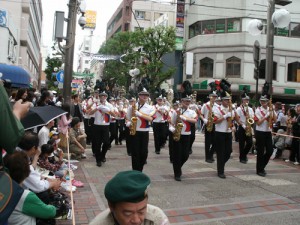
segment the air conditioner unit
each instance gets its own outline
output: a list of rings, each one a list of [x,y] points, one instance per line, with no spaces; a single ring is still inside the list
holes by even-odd
[[[291,1],[293,0],[275,0],[275,4],[283,6],[287,5],[293,2]]]

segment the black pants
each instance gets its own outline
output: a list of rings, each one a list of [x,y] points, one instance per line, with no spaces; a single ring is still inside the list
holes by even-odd
[[[153,122],[153,128],[154,140],[155,148],[155,152],[160,152],[160,150],[162,146],[165,142],[165,138],[166,136],[165,131],[166,133],[165,124],[166,123],[159,123]]]
[[[256,171],[257,173],[264,172],[264,170],[269,161],[270,158],[273,152],[272,141],[272,136],[271,132],[267,132],[255,131],[256,142],[257,158]]]
[[[242,160],[247,160],[247,155],[249,152],[253,144],[252,135],[251,133],[251,136],[246,136],[246,132],[245,129],[241,126],[240,125],[238,130],[239,142],[239,152],[240,154],[239,159]]]
[[[109,127],[110,137],[109,136],[110,144],[111,144],[114,139],[116,143],[118,142],[117,137],[117,125],[115,121],[114,123],[110,123]]]
[[[208,132],[206,126],[205,127],[205,160],[211,160],[213,159],[213,155],[215,151],[214,138],[215,131],[213,127],[213,130],[210,132]]]
[[[191,131],[190,140],[189,151],[192,151],[192,146],[195,140],[195,136],[196,128],[195,123],[190,123]]]
[[[169,141],[168,145],[169,149],[169,153],[170,161],[173,162],[173,156],[174,146],[173,133],[170,131],[168,131],[169,135]]]
[[[289,160],[295,162],[295,161],[300,162],[300,140],[295,138],[293,138],[292,141],[292,147],[291,152],[289,158]]]
[[[218,174],[224,174],[224,170],[226,162],[228,161],[232,152],[232,133],[218,132],[216,130],[215,135],[215,147],[217,155],[217,168]]]
[[[109,125],[94,125],[93,128],[93,139],[92,148],[94,153],[96,157],[96,160],[98,163],[102,161],[105,157],[110,143],[109,142]]]
[[[86,140],[87,144],[91,143],[92,141],[93,126],[94,122],[94,117],[92,117],[88,119],[84,118],[84,126],[85,132],[87,136]]]
[[[143,168],[147,159],[148,153],[149,131],[136,131],[136,133],[133,137],[132,135],[132,150],[131,154],[132,158],[132,169],[134,170],[143,171]]]
[[[130,155],[132,150],[132,141],[133,137],[131,134],[130,136],[130,132],[129,127],[125,127],[125,133],[124,131],[126,139],[126,144],[127,154]]]
[[[182,174],[182,169],[181,169],[184,164],[188,159],[189,158],[190,144],[190,135],[181,135],[180,140],[177,142],[170,138],[170,139],[168,140],[173,142],[173,166],[174,176],[176,177],[180,177]]]
[[[121,119],[119,120],[120,119],[116,120],[117,122],[117,139],[119,142],[120,144],[125,138],[125,119]]]
[[[166,122],[163,124],[165,125],[165,129],[164,133],[165,135],[163,143],[163,147],[165,145],[168,139],[169,135],[169,124],[170,123]]]

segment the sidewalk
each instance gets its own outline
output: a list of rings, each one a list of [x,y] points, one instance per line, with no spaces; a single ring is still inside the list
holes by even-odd
[[[256,155],[249,155],[249,164],[241,164],[238,159],[238,143],[233,142],[233,152],[232,157],[226,165],[225,169],[226,179],[217,178],[216,163],[211,164],[204,162],[204,139],[203,134],[197,133],[193,149],[193,153],[183,168],[182,182],[174,181],[172,165],[169,161],[168,148],[162,149],[160,156],[154,153],[153,135],[150,134],[148,163],[145,167],[144,172],[149,175],[152,181],[149,193],[149,202],[162,208],[168,216],[172,224],[227,225],[251,225],[255,224],[290,225],[300,224],[300,194],[299,190],[300,180],[300,166],[295,166],[282,160],[271,160],[266,169],[268,174],[265,178],[257,176],[255,172]],[[119,171],[131,169],[131,159],[126,153],[125,145],[113,146],[107,154],[107,162],[101,167],[96,167],[95,159],[92,155],[91,150],[86,151],[88,158],[78,163],[79,168],[75,171],[76,179],[85,183],[85,187],[77,189],[74,195],[76,224],[87,224],[101,211],[107,207],[107,203],[103,193],[104,187],[108,180]],[[57,224],[72,224],[72,221],[59,220]]]

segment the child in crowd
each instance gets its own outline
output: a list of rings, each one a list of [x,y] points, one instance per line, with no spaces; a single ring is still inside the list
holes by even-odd
[[[271,157],[271,159],[277,158],[281,157],[282,153],[285,148],[285,136],[284,136],[280,134],[285,134],[285,131],[282,129],[280,129],[276,132],[278,133],[274,136],[273,137],[273,153]]]

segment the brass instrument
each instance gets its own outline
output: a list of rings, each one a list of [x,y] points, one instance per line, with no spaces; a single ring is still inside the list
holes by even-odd
[[[270,129],[274,128],[273,127],[273,119],[274,115],[273,114],[273,109],[272,98],[271,96],[269,103],[268,108],[269,106],[269,120],[268,121]]]
[[[133,104],[132,108],[131,123],[129,127],[130,135],[134,136],[136,133],[137,120],[136,113],[136,105],[134,102],[134,106]]]
[[[182,121],[180,117],[181,113],[177,113],[176,123],[175,126],[175,130],[173,136],[173,140],[175,141],[179,141],[181,136],[181,132],[183,127],[183,125]],[[179,108],[178,110],[180,110]]]
[[[292,130],[292,117],[289,115],[287,119],[287,134],[290,134]]]
[[[233,125],[232,120],[233,120],[232,116],[233,116],[232,114],[230,118],[229,116],[227,119],[228,129],[231,129]],[[230,97],[229,102],[229,108],[228,112],[232,113],[232,101]]]
[[[210,108],[207,120],[208,120],[207,125],[206,123],[206,128],[208,132],[211,132],[213,129],[213,122],[214,118],[213,111],[213,100],[212,102],[213,97],[210,97]]]
[[[252,136],[252,126],[254,123],[254,119],[250,117],[249,111],[249,107],[247,102],[245,111],[246,117],[246,128],[245,130],[246,136]]]

